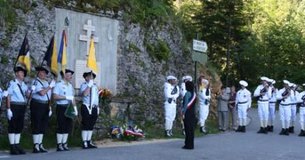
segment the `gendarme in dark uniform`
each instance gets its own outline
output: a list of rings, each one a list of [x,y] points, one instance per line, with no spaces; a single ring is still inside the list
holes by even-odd
[[[33,142],[34,146],[33,149],[33,153],[46,152],[47,152],[42,143],[43,139],[43,136],[46,130],[48,124],[49,116],[51,116],[52,112],[50,107],[51,93],[52,89],[55,85],[55,81],[53,79],[49,85],[48,80],[47,82],[46,77],[49,72],[45,67],[41,66],[35,68],[38,73],[38,77],[34,80],[33,79],[33,84],[31,88],[32,92],[32,97],[30,105],[31,117],[31,121],[33,138]]]
[[[68,117],[65,116],[65,112],[67,108],[70,104],[74,106],[74,113],[76,117],[78,114],[77,108],[74,101],[74,89],[71,83],[72,77],[74,71],[65,68],[65,72],[61,71],[60,73],[63,79],[60,82],[56,83],[55,87],[53,91],[54,100],[56,100],[56,106],[57,126],[57,151],[68,151],[69,149],[67,145],[68,135],[71,132],[72,128],[72,119]]]
[[[24,119],[27,101],[28,91],[28,87],[24,82],[24,77],[26,77],[27,72],[25,68],[22,66],[18,66],[14,68],[16,79],[9,82],[7,102],[7,107],[8,129],[8,134],[10,146],[10,154],[16,155],[17,154],[25,154],[24,150],[19,146],[21,133],[22,132],[24,125]]]

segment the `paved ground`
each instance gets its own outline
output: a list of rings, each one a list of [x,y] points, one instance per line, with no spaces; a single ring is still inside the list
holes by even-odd
[[[255,110],[250,111],[253,120],[247,129],[247,133],[243,133],[227,132],[215,135],[207,135],[207,136],[195,139],[195,150],[184,150],[180,148],[183,146],[184,140],[178,139],[164,140],[149,142],[133,143],[129,145],[117,146],[102,146],[98,149],[86,150],[81,150],[80,148],[76,148],[69,152],[63,152],[59,153],[54,151],[54,150],[44,154],[33,154],[29,153],[21,156],[11,156],[6,153],[0,153],[0,159],[12,159],[33,160],[37,159],[42,160],[99,160],[285,160],[305,160],[305,137],[298,137],[299,129],[299,125],[297,122],[297,133],[286,136],[281,136],[277,134],[280,132],[280,124],[277,115],[277,121],[274,133],[270,133],[266,135],[256,133],[259,128],[259,125],[257,119],[257,111]]]

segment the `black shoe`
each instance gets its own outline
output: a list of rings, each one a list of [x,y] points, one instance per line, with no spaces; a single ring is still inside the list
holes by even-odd
[[[98,147],[91,142],[92,141],[87,141],[88,147],[89,148],[96,148]]]
[[[264,133],[264,128],[262,127],[260,127],[260,130],[256,133]]]
[[[263,127],[263,132],[264,134],[268,134],[268,130],[266,126],[264,129]]]
[[[11,144],[10,147],[10,154],[13,155],[18,155],[19,153],[17,149],[16,148],[15,144]]]
[[[241,126],[237,126],[239,127],[234,131],[237,132],[241,132],[242,128],[241,130]]]
[[[87,141],[84,141],[82,147],[84,149],[88,149],[89,148],[88,145]]]
[[[26,154],[24,150],[21,148],[19,144],[15,144],[15,146],[16,150],[20,153],[18,154]]]
[[[34,144],[33,148],[33,152],[31,153],[40,153],[40,151],[39,144],[37,143],[35,144]]]
[[[48,152],[44,147],[42,143],[40,144],[39,145],[39,149],[41,153],[45,153]]]
[[[62,145],[62,143],[58,143],[60,144],[57,144],[57,151],[64,151],[64,149]]]
[[[289,127],[289,133],[294,133],[294,127],[292,126],[293,127]]]
[[[241,132],[245,133],[246,131],[246,126],[242,126],[242,128]]]
[[[267,130],[270,132],[273,132],[273,126],[269,126],[271,127]]]
[[[195,148],[193,147],[189,147],[183,146],[182,149],[187,149],[191,150]]]
[[[285,129],[283,127],[281,131],[279,134],[280,135],[285,135]]]
[[[301,130],[299,134],[297,135],[299,136],[302,137],[300,136],[305,136],[305,134],[304,130]]]
[[[64,150],[65,151],[69,151],[69,149],[67,145],[67,143],[63,143],[65,144],[62,144],[62,146]]]
[[[170,130],[165,130],[165,136],[167,137],[171,137]]]
[[[284,135],[290,136],[289,135],[289,129],[285,129]]]

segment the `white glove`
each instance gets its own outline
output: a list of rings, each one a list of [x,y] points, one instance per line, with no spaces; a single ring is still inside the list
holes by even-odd
[[[8,95],[8,91],[4,90],[6,91],[3,91],[3,93],[2,97],[7,97]]]
[[[78,114],[77,108],[78,107],[74,106],[74,113],[76,117]]]
[[[49,115],[48,113],[49,117],[51,117],[52,113],[52,110],[49,110]]]
[[[93,80],[90,80],[88,84],[88,88],[89,86],[91,88],[93,85]]]
[[[12,120],[11,119],[13,116],[13,114],[10,108],[8,109],[7,110],[7,116],[8,120]]]
[[[36,86],[34,85],[33,86],[32,84],[31,89],[33,92],[36,88]]]
[[[74,97],[75,96],[66,96],[66,99],[69,100],[73,101]]]
[[[50,84],[49,85],[50,88],[53,88],[54,87],[56,83],[55,80],[52,80]]]

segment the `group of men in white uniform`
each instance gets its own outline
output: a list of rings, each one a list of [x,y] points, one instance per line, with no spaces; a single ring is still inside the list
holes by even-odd
[[[277,81],[266,77],[260,77],[261,83],[254,91],[253,97],[257,100],[259,120],[260,120],[260,130],[256,133],[262,133],[266,134],[269,132],[273,132],[274,128],[276,105],[278,102],[282,129],[279,135],[289,135],[289,133],[294,133],[294,129],[298,104],[300,107],[300,119],[301,131],[299,136],[305,136],[305,91],[299,93],[297,90],[297,85],[286,80],[283,80],[283,88],[279,90],[273,86]],[[169,137],[173,135],[172,129],[176,114],[177,99],[179,95],[183,98],[185,91],[185,82],[192,81],[192,76],[183,76],[180,89],[177,84],[177,78],[173,76],[168,76],[164,85],[164,92],[165,100],[164,104],[165,116],[165,135]],[[235,132],[246,132],[247,118],[247,113],[252,103],[252,93],[247,89],[248,83],[242,79],[239,83],[240,85],[240,89],[236,95],[236,103],[239,125]],[[198,104],[200,132],[207,133],[205,125],[209,112],[209,108],[211,96],[211,93],[209,85],[209,81],[202,76],[200,76],[198,80],[198,94],[199,106]]]
[[[261,84],[257,86],[254,92],[253,97],[257,100],[259,120],[260,120],[260,130],[256,133],[262,133],[266,134],[269,132],[273,132],[275,116],[276,106],[277,102],[279,105],[279,112],[281,123],[282,129],[279,135],[289,135],[289,133],[294,133],[294,129],[296,118],[297,109],[297,105],[300,105],[300,119],[301,131],[299,136],[305,136],[305,125],[304,121],[305,117],[305,91],[299,93],[297,90],[297,85],[288,81],[289,80],[283,80],[283,88],[279,90],[274,87],[276,81],[272,79],[265,77],[260,77]],[[240,81],[241,89],[237,92],[236,103],[238,109],[239,125],[237,132],[245,132],[245,123],[247,116],[247,111],[251,106],[251,92],[245,88],[249,85],[245,80]],[[302,85],[305,86],[305,84]]]
[[[173,76],[169,75],[171,76],[167,76],[166,81],[164,85],[164,95],[165,99],[164,103],[165,117],[165,135],[170,138],[173,134],[172,127],[173,129],[173,123],[175,119],[176,115],[177,99],[180,95],[182,99],[186,93],[185,84],[187,81],[191,81],[193,80],[191,76],[187,75],[182,78],[182,82],[179,89],[177,82],[177,78]],[[206,133],[205,124],[205,122],[207,118],[209,113],[209,109],[211,94],[210,90],[208,86],[209,82],[202,75],[199,79],[199,89],[198,93],[199,101],[199,118],[200,130],[202,133]]]

